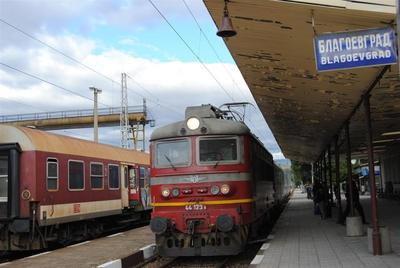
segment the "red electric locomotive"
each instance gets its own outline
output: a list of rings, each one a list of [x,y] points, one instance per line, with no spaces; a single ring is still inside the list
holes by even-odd
[[[242,251],[247,243],[252,227],[259,223],[280,198],[287,194],[286,182],[283,177],[274,175],[278,170],[271,155],[243,122],[230,120],[227,113],[211,105],[204,105],[186,108],[185,120],[156,129],[151,135],[151,187],[153,211],[150,226],[156,237],[156,241],[160,254],[164,256],[196,256],[233,255]]]
[[[98,235],[109,227],[114,228],[118,224],[125,224],[137,221],[149,214],[151,209],[149,199],[147,195],[148,191],[146,178],[151,158],[146,153],[123,149],[28,128],[0,125],[0,250],[18,251],[46,248],[49,242],[59,242],[65,244]]]

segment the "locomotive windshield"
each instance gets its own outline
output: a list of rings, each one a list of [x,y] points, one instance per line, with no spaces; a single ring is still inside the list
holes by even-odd
[[[190,164],[190,145],[189,140],[185,139],[179,140],[172,140],[160,142],[156,143],[156,150],[155,161],[156,167],[170,167],[175,169],[176,166],[186,166]]]
[[[214,138],[200,139],[199,144],[199,157],[200,163],[213,162],[230,162],[238,160],[238,145],[237,147],[238,139],[233,137],[231,138]]]

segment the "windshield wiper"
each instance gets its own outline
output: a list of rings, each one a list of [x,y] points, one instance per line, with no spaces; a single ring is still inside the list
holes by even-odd
[[[219,164],[220,162],[220,160],[215,163],[213,168],[215,169]]]
[[[170,164],[173,169],[176,170],[176,168],[173,164],[170,158],[165,154],[164,155],[165,157]]]

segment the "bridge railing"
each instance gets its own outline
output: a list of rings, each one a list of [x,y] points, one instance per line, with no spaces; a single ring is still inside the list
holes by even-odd
[[[37,120],[54,119],[61,119],[68,118],[89,116],[93,116],[93,109],[82,109],[80,110],[76,110],[58,111],[52,112],[32,113],[22,114],[8,115],[4,115],[0,116],[0,123],[14,122],[23,121]],[[98,116],[105,115],[115,115],[121,113],[121,107],[111,107],[109,108],[102,108],[98,109]],[[143,105],[136,106],[128,106],[128,113],[146,113],[146,107]]]

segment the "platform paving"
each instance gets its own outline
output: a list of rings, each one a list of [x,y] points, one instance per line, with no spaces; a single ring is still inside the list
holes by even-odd
[[[154,236],[149,227],[145,226],[124,232],[119,233],[98,239],[84,242],[56,250],[49,251],[4,264],[0,264],[1,268],[27,268],[25,267],[34,268],[73,268],[77,267],[81,268],[92,268],[107,262],[125,257],[137,251],[144,246],[154,243]]]
[[[368,252],[367,236],[355,237],[346,237],[346,227],[336,223],[336,211],[333,211],[334,218],[322,220],[320,216],[313,215],[313,202],[307,199],[305,194],[295,191],[285,210],[275,226],[270,240],[265,243],[259,254],[263,255],[261,262],[257,262],[250,266],[270,268],[285,268],[302,267],[306,268],[319,267],[396,267],[400,267],[400,202],[381,199],[378,200],[378,206],[381,222],[390,227],[393,253],[381,256],[374,256]],[[369,197],[362,197],[363,206],[367,216],[367,221],[370,221],[369,215]],[[366,231],[366,225],[364,225]]]

